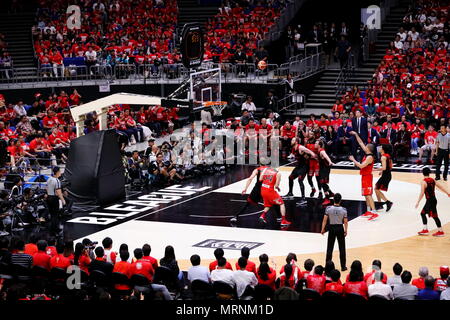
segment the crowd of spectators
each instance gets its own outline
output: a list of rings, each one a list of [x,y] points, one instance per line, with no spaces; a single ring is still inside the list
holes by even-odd
[[[364,274],[362,263],[358,260],[353,261],[349,274],[344,279],[331,260],[324,266],[318,265],[311,259],[306,259],[302,268],[295,253],[289,253],[286,258],[286,263],[278,271],[269,262],[269,255],[260,254],[258,266],[249,259],[250,253],[249,248],[242,248],[241,256],[233,267],[224,256],[224,250],[219,248],[214,251],[215,260],[207,266],[201,266],[201,257],[195,253],[190,259],[192,266],[186,270],[180,270],[173,246],[166,246],[164,256],[159,261],[151,255],[152,247],[147,244],[131,250],[126,243],[121,244],[118,252],[113,250],[113,240],[106,236],[100,245],[87,239],[75,244],[72,240],[61,241],[52,237],[44,239],[32,233],[28,243],[18,237],[0,237],[0,284],[1,300],[11,301],[26,300],[187,300],[195,299],[288,300],[306,299],[311,300],[328,297],[340,298],[344,297],[362,300],[380,299],[391,300],[395,299],[408,300],[450,300],[450,282],[448,265],[440,267],[438,277],[432,278],[427,267],[421,267],[418,273],[419,277],[413,279],[412,273],[397,263],[393,266],[393,276],[389,277],[382,270],[381,260],[373,260],[371,271]],[[66,279],[70,273],[65,271],[69,268],[80,271],[79,283],[74,283],[74,288],[67,288]]]
[[[171,64],[180,61],[180,57],[175,47],[174,38],[177,21],[178,8],[175,0],[132,1],[126,0],[53,1],[41,0],[39,6],[36,18],[36,24],[33,28],[34,47],[39,65],[43,69],[44,75],[51,76],[66,75],[69,71],[64,65],[107,66],[113,67],[127,64],[121,71],[126,75],[128,65],[134,65],[138,68],[143,65],[150,66],[144,72],[158,72],[158,67],[163,64]],[[71,29],[67,27],[67,21],[73,18],[72,13],[67,15],[66,11],[69,5],[76,5],[80,7],[81,13],[81,28]],[[98,72],[100,68],[90,68],[90,72],[94,73]]]
[[[331,115],[322,115],[320,121],[326,125],[327,134],[333,135],[337,146],[351,143],[348,132],[354,118],[362,116],[368,120],[368,126],[364,130],[365,142],[371,142],[377,145],[384,143],[392,144],[394,148],[394,158],[404,156],[404,161],[411,155],[419,155],[417,162],[421,164],[424,151],[428,151],[428,163],[434,163],[436,137],[440,129],[449,125],[450,113],[448,75],[450,60],[448,49],[450,37],[448,21],[448,4],[442,1],[431,2],[419,1],[405,17],[394,41],[390,43],[382,60],[366,88],[361,89],[356,86],[346,92],[333,106]],[[344,125],[337,125],[337,121],[341,122],[344,117]],[[313,116],[312,121],[318,121]]]
[[[4,34],[0,33],[0,79],[5,79],[3,78],[9,79],[11,76],[11,71],[13,64],[12,59],[7,49],[7,43]]]
[[[230,0],[224,2],[219,9],[219,13],[215,16],[209,19],[206,25],[206,40],[204,57],[205,61],[212,61],[217,63],[232,64],[237,64],[254,63],[258,66],[259,70],[264,70],[269,62],[267,51],[262,47],[258,45],[259,41],[264,39],[264,35],[268,32],[270,28],[276,21],[287,2],[282,0],[255,1],[238,1]],[[242,66],[238,71],[238,75],[245,76],[248,70]]]

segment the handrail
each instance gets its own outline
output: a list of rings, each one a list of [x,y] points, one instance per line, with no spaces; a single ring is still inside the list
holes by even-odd
[[[341,70],[335,82],[335,93],[336,99],[346,90],[348,78],[352,76],[354,73],[355,67],[354,56],[352,52],[350,52],[349,56],[345,64]]]

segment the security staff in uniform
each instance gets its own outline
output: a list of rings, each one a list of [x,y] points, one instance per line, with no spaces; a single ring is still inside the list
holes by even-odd
[[[332,260],[332,255],[334,247],[335,240],[337,239],[340,253],[341,271],[347,271],[346,261],[345,238],[347,234],[348,226],[347,210],[340,205],[342,198],[341,194],[337,193],[334,196],[334,205],[326,208],[325,213],[322,224],[321,234],[323,235],[326,231],[326,226],[329,221],[328,230],[328,237],[327,246],[326,261]]]
[[[61,201],[64,207],[66,203],[63,195],[61,185],[59,178],[61,176],[61,172],[60,168],[56,166],[52,169],[53,175],[47,181],[47,202],[50,215],[51,223],[50,227],[52,232],[59,233],[59,223],[60,205],[59,201]]]
[[[447,181],[448,169],[449,166],[450,134],[448,133],[445,125],[441,125],[440,130],[436,139],[437,156],[436,159],[436,181],[440,180],[441,168],[442,162],[444,163],[444,167],[443,176],[444,181]]]

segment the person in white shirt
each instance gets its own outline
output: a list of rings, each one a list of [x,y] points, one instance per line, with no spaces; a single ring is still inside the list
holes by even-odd
[[[403,42],[401,40],[399,35],[397,35],[395,39],[394,44],[395,48],[399,49],[399,50],[403,49]]]
[[[13,108],[15,112],[18,116],[19,117],[28,115],[27,114],[27,112],[23,104],[23,101],[19,101]]]
[[[415,27],[412,27],[410,31],[408,32],[408,36],[411,36],[412,40],[414,41],[418,40],[419,36],[419,34],[416,30]]]
[[[405,41],[407,37],[407,33],[402,26],[401,28],[400,26],[399,32],[397,34],[400,38],[401,41]]]
[[[393,267],[394,276],[388,278],[387,283],[389,286],[394,287],[398,285],[402,284],[401,275],[403,268],[399,263],[396,263]]]
[[[440,300],[450,300],[450,277],[448,278],[447,279],[447,288],[443,291],[442,291],[440,296]]]
[[[382,282],[383,274],[381,271],[376,271],[374,275],[374,277],[375,283],[370,285],[369,284],[368,291],[369,297],[376,295],[383,296],[388,299],[391,300],[393,299],[393,294],[392,290],[390,286]]]
[[[208,110],[203,110],[205,109],[201,110],[201,121],[202,125],[204,123],[208,125],[212,124],[212,119],[211,112]]]
[[[235,287],[235,283],[233,278],[233,274],[234,275],[232,270],[226,269],[226,265],[227,261],[224,257],[218,259],[218,261],[217,268],[211,272],[211,281],[214,282],[218,281],[223,282],[229,285],[234,288]]]
[[[250,113],[254,113],[256,111],[256,107],[252,100],[252,97],[248,95],[246,100],[242,105],[242,110],[246,110],[250,112]]]
[[[191,283],[195,280],[199,280],[203,281],[207,283],[211,282],[211,278],[210,273],[207,267],[201,266],[200,267],[200,263],[201,261],[200,256],[195,254],[196,255],[192,255],[190,259],[192,266],[188,271],[188,279]]]
[[[247,259],[244,257],[240,257],[238,261],[239,270],[234,271],[233,276],[233,280],[236,286],[236,289],[238,298],[241,298],[245,291],[248,285],[254,288],[258,283],[258,281],[254,273],[246,270],[245,269],[247,265]]]

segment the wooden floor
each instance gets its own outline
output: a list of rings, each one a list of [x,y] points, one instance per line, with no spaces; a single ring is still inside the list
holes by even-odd
[[[450,265],[450,223],[443,226],[446,236],[438,238],[430,236],[415,236],[395,241],[347,250],[347,266],[349,267],[353,260],[361,260],[365,272],[370,270],[372,260],[377,259],[381,260],[382,264],[382,270],[389,276],[393,275],[392,267],[397,261],[401,264],[405,270],[410,270],[414,277],[417,277],[419,268],[423,266],[427,266],[432,276],[439,276],[439,267],[442,265]],[[411,195],[411,202],[415,202],[418,196],[420,180],[424,177],[419,173],[393,172],[393,179],[418,184],[417,193]],[[303,255],[298,255],[298,263],[303,270],[303,264],[306,259],[310,258],[314,260],[316,265],[325,263],[325,252],[318,252],[318,253]],[[285,256],[270,256],[270,252],[268,252],[271,266],[276,267],[277,273],[285,261]],[[178,262],[182,270],[187,270],[190,266],[189,260],[180,260]],[[360,174],[356,171],[342,170],[333,170],[332,172],[336,174]],[[333,260],[338,268],[339,266],[338,251],[334,251]],[[450,190],[448,185],[444,180],[439,182],[446,190]],[[203,260],[201,264],[206,266],[213,260]],[[434,222],[430,220],[429,225],[431,231],[434,227]],[[412,219],[420,219],[418,212],[417,215],[410,218]],[[258,265],[259,261],[252,257],[251,260]],[[237,259],[229,259],[233,266]],[[291,168],[282,168],[285,170],[291,170]],[[323,240],[326,241],[326,233]],[[344,276],[349,272],[343,272]]]

